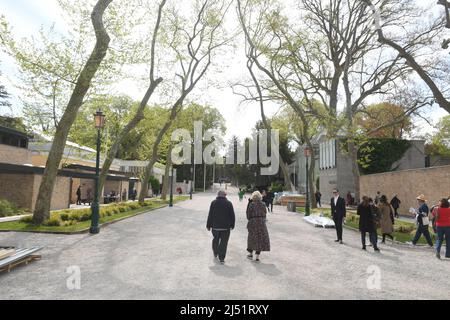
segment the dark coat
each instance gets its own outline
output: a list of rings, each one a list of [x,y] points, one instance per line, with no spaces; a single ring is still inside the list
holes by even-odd
[[[398,209],[401,203],[401,202],[398,197],[394,196],[396,197],[393,197],[390,203],[394,209]]]
[[[337,205],[334,204],[334,198],[335,197],[331,198],[331,210],[332,216],[334,220],[342,219],[346,217],[346,204],[344,198],[343,198],[339,196],[338,200],[337,201]]]
[[[266,214],[267,210],[265,204],[261,201],[254,201],[249,203],[247,213],[248,225],[247,223],[248,234],[247,249],[257,251],[270,251],[270,240],[268,230],[266,224]]]
[[[375,223],[373,215],[373,213],[370,206],[364,206],[363,204],[359,204],[357,208],[357,213],[360,217],[359,222],[359,230],[362,232],[368,232],[370,233],[375,232]]]
[[[207,228],[218,229],[234,229],[235,225],[235,216],[234,209],[232,203],[223,197],[218,197],[211,203],[207,223]]]

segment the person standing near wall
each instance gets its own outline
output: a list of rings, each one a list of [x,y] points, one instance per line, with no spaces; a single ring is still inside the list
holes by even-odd
[[[81,186],[79,186],[76,192],[77,198],[76,204],[79,205],[83,204],[82,203],[81,196]]]
[[[370,241],[373,245],[374,251],[378,252],[380,251],[377,245],[377,240],[376,225],[372,211],[370,205],[368,196],[363,196],[362,203],[358,205],[357,209],[357,213],[360,217],[359,222],[359,229],[361,233],[362,250],[366,250],[366,233],[369,233],[369,237]]]
[[[387,202],[387,198],[384,194],[380,198],[380,203],[379,201],[378,210],[379,208],[381,218],[380,223],[382,235],[382,242],[380,243],[385,243],[386,236],[390,238],[392,241],[392,245],[394,242],[394,238],[392,234],[394,231],[393,225],[394,223],[394,219],[390,204]]]
[[[390,203],[394,210],[394,217],[397,218],[399,217],[398,210],[400,206],[401,202],[398,197],[396,193],[392,199],[391,199]]]

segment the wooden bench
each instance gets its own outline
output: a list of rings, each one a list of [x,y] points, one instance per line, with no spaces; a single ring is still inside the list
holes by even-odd
[[[306,203],[306,197],[302,195],[285,195],[287,196],[282,196],[280,200],[281,204],[281,205],[286,206],[290,202],[295,202],[296,206],[299,207],[305,207]]]
[[[35,255],[36,252],[42,249],[42,247],[33,247],[29,248],[5,249],[1,249],[4,253],[6,257],[0,259],[0,272],[6,272],[4,271],[10,272],[12,268],[22,264],[27,264],[33,261],[38,260],[42,257],[39,255]]]

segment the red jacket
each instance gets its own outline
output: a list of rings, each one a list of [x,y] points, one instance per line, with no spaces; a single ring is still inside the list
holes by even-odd
[[[435,208],[433,211],[433,216],[436,216],[437,213],[439,213],[439,216],[437,220],[436,221],[436,226],[439,227],[450,227],[450,208],[446,208],[438,207],[440,208]]]

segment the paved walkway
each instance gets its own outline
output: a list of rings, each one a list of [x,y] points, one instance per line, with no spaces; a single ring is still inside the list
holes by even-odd
[[[235,205],[237,216],[237,225],[231,236],[226,264],[221,266],[213,259],[210,247],[211,236],[204,228],[210,201],[215,197],[211,194],[196,194],[193,200],[176,204],[174,208],[164,208],[105,227],[97,236],[83,235],[64,236],[41,234],[13,233],[0,233],[0,246],[44,246],[42,260],[0,275],[0,299],[418,299],[450,299],[450,260],[436,260],[433,250],[399,245],[382,245],[380,255],[369,249],[366,253],[361,251],[359,233],[344,229],[344,245],[334,244],[335,231],[315,228],[303,221],[300,215],[286,212],[285,208],[275,207],[275,214],[269,216],[268,226],[271,238],[272,252],[261,254],[262,263],[257,264],[246,259],[246,223],[245,212],[246,202],[238,202],[236,192],[230,197]],[[70,290],[66,282],[72,283],[68,269],[81,271],[81,289]],[[377,285],[376,276],[380,274],[380,290],[376,289]]]

